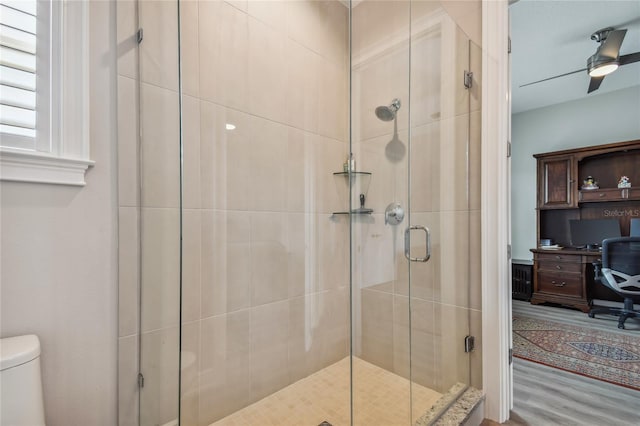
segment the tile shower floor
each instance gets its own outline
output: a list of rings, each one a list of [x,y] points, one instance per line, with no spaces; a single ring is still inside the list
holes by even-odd
[[[262,426],[266,425],[291,426],[317,426],[326,421],[334,426],[350,425],[349,394],[349,358],[347,357],[265,398],[214,423],[209,426]],[[409,416],[409,380],[360,359],[354,357],[354,425],[383,425],[387,426],[400,425],[405,426],[411,423]],[[414,422],[432,406],[441,397],[440,393],[414,383],[412,387],[413,397],[413,418]]]

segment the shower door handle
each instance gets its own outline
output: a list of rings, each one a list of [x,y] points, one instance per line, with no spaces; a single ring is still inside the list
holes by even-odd
[[[426,262],[430,259],[431,253],[431,245],[430,232],[428,228],[424,226],[418,225],[407,227],[404,234],[404,248],[405,256],[408,260],[416,262]],[[410,252],[410,232],[413,230],[423,230],[425,233],[426,250],[425,257],[419,257],[415,258],[411,257]]]

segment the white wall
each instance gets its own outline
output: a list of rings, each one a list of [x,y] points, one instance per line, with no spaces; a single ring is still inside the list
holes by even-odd
[[[519,113],[512,116],[512,239],[514,259],[533,259],[529,249],[535,247],[536,241],[536,163],[533,154],[631,140],[640,139],[640,85],[632,88],[588,97],[584,99]]]
[[[116,385],[117,353],[116,185],[115,20],[115,3],[90,1],[91,157],[97,163],[86,175],[87,186],[82,188],[55,185],[1,182],[1,320],[0,335],[4,337],[32,333],[39,335],[42,346],[42,364],[46,418],[47,425],[114,425],[117,421]]]

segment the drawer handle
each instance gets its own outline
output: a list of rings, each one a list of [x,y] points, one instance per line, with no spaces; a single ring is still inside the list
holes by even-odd
[[[554,279],[552,282],[552,283],[554,286],[559,287],[564,287],[566,284],[566,282],[557,283]]]
[[[560,265],[556,265],[556,269],[559,270],[563,269],[562,268]]]
[[[563,258],[559,255],[557,255],[555,256],[557,260],[559,260]]]
[[[601,193],[600,192],[599,197],[604,197],[605,195],[605,193]]]

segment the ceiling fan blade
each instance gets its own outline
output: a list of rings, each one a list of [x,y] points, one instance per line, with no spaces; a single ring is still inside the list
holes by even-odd
[[[588,94],[598,89],[602,82],[605,76],[601,76],[599,77],[591,77],[589,86],[588,90]]]
[[[602,56],[612,58],[617,58],[619,54],[620,48],[626,34],[627,30],[623,29],[624,30],[614,30],[609,32],[606,38],[598,50],[598,56]]]
[[[540,80],[532,82],[519,86],[520,88],[524,87],[542,82],[565,76],[577,73],[586,71],[588,69],[584,68],[579,70],[578,70],[558,75]]]
[[[639,62],[640,60],[640,52],[636,52],[636,53],[629,54],[620,56],[619,60],[619,64],[620,66],[625,65],[630,63]]]

